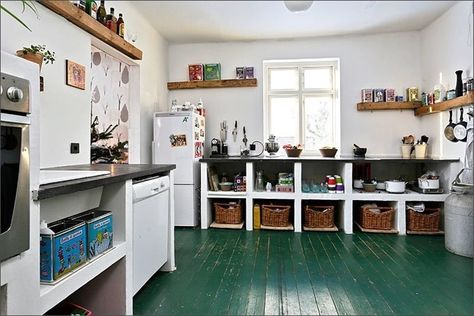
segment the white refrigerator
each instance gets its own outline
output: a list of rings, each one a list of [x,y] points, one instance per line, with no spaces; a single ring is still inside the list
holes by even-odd
[[[205,117],[193,112],[181,111],[183,112],[160,112],[154,113],[152,155],[154,164],[176,164],[176,169],[174,175],[175,213],[175,226],[197,226],[199,222],[200,207],[199,203],[200,197],[200,170],[199,159],[203,157],[205,138]]]

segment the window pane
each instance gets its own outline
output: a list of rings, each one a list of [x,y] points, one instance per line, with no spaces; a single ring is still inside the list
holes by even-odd
[[[298,97],[294,96],[295,97],[270,97],[270,134],[276,135],[281,146],[288,143],[294,144],[298,144],[298,128],[299,124],[298,105]]]
[[[288,68],[284,69],[269,69],[270,75],[270,90],[298,90],[299,81],[298,76],[298,68]]]
[[[308,68],[304,69],[304,89],[315,89],[317,88],[322,89],[332,89],[333,87],[332,69],[328,67],[326,68]]]
[[[333,125],[333,108],[332,99],[329,97],[320,97],[309,96],[304,98],[305,120],[305,148],[309,150],[317,150],[322,147],[327,146],[334,146],[335,144]]]

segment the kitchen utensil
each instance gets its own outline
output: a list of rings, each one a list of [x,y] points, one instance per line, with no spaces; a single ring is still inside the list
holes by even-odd
[[[271,155],[275,155],[276,151],[277,153],[279,149],[279,146],[277,142],[275,142],[275,135],[270,135],[266,144],[265,142],[265,150]]]
[[[439,179],[434,179],[418,178],[418,187],[422,189],[439,189]]]
[[[385,190],[390,193],[404,193],[406,188],[406,183],[405,181],[395,180],[384,181],[386,186]]]
[[[459,140],[459,141],[466,142],[467,138],[467,122],[463,120],[463,109],[461,106],[460,111],[460,120],[453,129],[454,136]]]
[[[359,145],[353,144],[354,147],[353,152],[355,157],[365,157],[366,151],[367,153],[367,148],[363,148],[358,146]]]
[[[427,144],[428,142],[429,137],[425,136],[427,135],[422,135],[420,139],[421,143],[423,143]]]
[[[246,131],[245,125],[243,128],[243,132],[244,136],[243,140],[242,140],[246,148],[247,148],[248,138],[247,140]]]
[[[375,192],[377,184],[378,183],[365,183],[365,182],[362,184],[365,191],[368,192]]]
[[[235,122],[233,132],[232,130],[233,141],[236,142],[237,138],[238,131],[237,126],[237,119]]]
[[[450,110],[449,113],[450,117],[449,118],[449,122],[447,126],[445,127],[444,132],[445,137],[450,141],[454,142],[458,142],[458,139],[454,136],[454,132],[453,130],[456,125],[456,124],[452,122],[452,110]]]

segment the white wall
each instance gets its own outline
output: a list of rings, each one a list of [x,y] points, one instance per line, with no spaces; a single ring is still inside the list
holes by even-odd
[[[41,139],[40,164],[42,168],[46,167],[90,163],[90,107],[89,72],[86,73],[86,90],[80,90],[65,85],[65,60],[70,59],[89,68],[92,36],[36,2],[39,18],[28,10],[21,14],[21,2],[8,2],[1,3],[19,15],[33,31],[28,31],[1,10],[1,49],[12,54],[21,47],[33,44],[45,44],[49,50],[56,51],[56,63],[43,65],[42,74],[45,81],[45,91],[40,95],[41,106],[40,127]],[[139,62],[140,68],[140,119],[141,123],[140,134],[141,162],[146,163],[151,162],[152,114],[167,102],[166,80],[167,74],[167,42],[146,22],[138,11],[128,3],[111,1],[106,3],[107,9],[114,5],[117,13],[123,12],[126,25],[139,35],[135,45],[143,51],[143,60]],[[69,153],[69,142],[80,142],[80,154],[73,155]]]
[[[427,27],[421,31],[421,55],[422,77],[422,86],[425,91],[432,91],[434,87],[439,81],[439,73],[442,72],[443,82],[448,89],[454,89],[456,84],[456,76],[454,72],[459,69],[463,71],[463,76],[473,76],[473,28],[472,1],[460,1]],[[436,136],[431,143],[434,150],[444,157],[457,158],[464,157],[464,152],[466,147],[466,143],[452,143],[445,138],[443,132],[445,127],[448,123],[449,117],[449,112],[445,112],[438,114],[434,114],[422,117],[421,122],[422,126],[429,126],[435,131],[437,131]],[[453,121],[457,122],[459,117],[457,109],[453,114]],[[464,120],[467,120],[467,115],[464,115]],[[465,110],[469,109],[465,106]]]
[[[360,101],[360,89],[365,88],[395,88],[398,94],[404,95],[406,87],[421,86],[420,32],[405,32],[378,35],[333,37],[324,38],[272,41],[190,44],[169,44],[169,81],[187,81],[187,65],[194,63],[207,63],[220,62],[222,67],[222,78],[234,78],[236,66],[254,66],[258,84],[258,88],[242,88],[175,90],[169,92],[169,101],[176,98],[179,104],[187,100],[196,103],[202,96],[206,109],[207,116],[206,127],[207,148],[211,138],[219,136],[219,121],[226,120],[231,127],[236,119],[239,123],[239,143],[242,137],[241,126],[246,125],[249,140],[263,140],[262,79],[262,61],[272,59],[319,58],[339,57],[341,73],[341,124],[342,154],[352,155],[352,143],[368,148],[368,156],[387,156],[400,155],[400,147],[402,135],[413,134],[419,137],[423,134],[430,135],[432,128],[422,128],[419,119],[414,116],[413,111],[397,111],[357,112],[356,103]],[[235,145],[230,141],[231,146]]]

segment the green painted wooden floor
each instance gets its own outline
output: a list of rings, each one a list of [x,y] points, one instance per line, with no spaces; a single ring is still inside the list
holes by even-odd
[[[341,233],[302,233],[266,231],[248,231],[184,229],[176,229],[176,258],[177,270],[172,273],[157,273],[134,298],[134,314],[185,315],[242,315],[246,314],[331,315],[337,314],[382,315],[439,315],[444,314],[473,315],[473,260],[452,254],[445,250],[443,236],[405,236],[356,233],[352,236]]]

